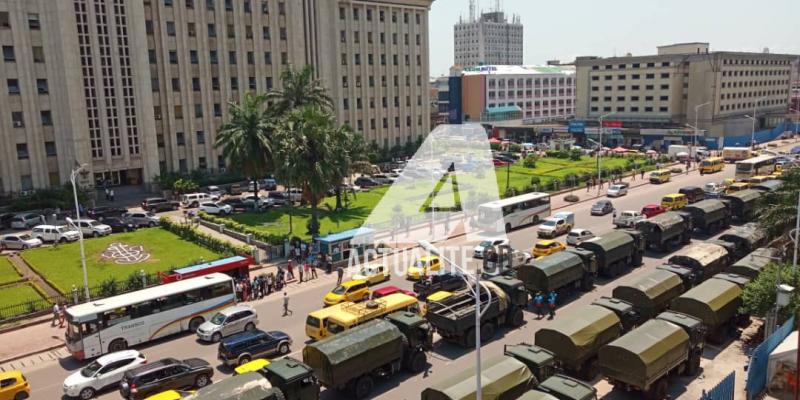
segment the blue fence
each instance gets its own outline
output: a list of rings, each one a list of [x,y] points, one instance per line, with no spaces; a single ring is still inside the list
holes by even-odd
[[[788,123],[784,122],[773,128],[755,132],[754,138],[758,144],[773,140],[786,131],[793,131],[795,127],[792,123]],[[751,134],[744,134],[746,135],[732,136],[724,136],[723,143],[723,147],[741,146],[745,146],[749,145],[751,138]]]
[[[793,331],[795,319],[794,316],[787,321],[769,337],[754,350],[751,356],[747,371],[746,391],[748,400],[754,399],[765,389],[767,382],[767,370],[768,358],[771,352]]]
[[[710,390],[702,395],[699,400],[734,400],[735,384],[735,371],[727,376],[714,387]]]

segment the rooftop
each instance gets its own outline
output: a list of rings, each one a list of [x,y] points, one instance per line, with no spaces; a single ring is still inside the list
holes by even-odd
[[[576,69],[572,66],[541,66],[531,65],[527,66],[507,65],[483,65],[464,69],[463,76],[480,75],[562,75],[569,76],[574,75]]]

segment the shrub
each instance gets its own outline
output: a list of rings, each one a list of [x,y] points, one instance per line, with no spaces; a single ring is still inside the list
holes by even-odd
[[[530,184],[533,185],[539,185],[541,181],[540,177],[536,176],[532,176],[530,179]]]
[[[215,224],[224,224],[226,228],[245,234],[250,234],[256,240],[274,245],[282,245],[287,238],[287,235],[281,235],[268,233],[254,229],[250,226],[239,223],[231,219],[218,217],[199,211],[198,216],[202,219]]]
[[[237,246],[227,241],[221,240],[201,232],[189,225],[176,223],[165,217],[160,218],[160,226],[184,239],[209,249],[216,252],[230,255],[234,254],[245,255],[251,254],[249,248],[241,246]]]
[[[537,156],[531,154],[527,156],[526,156],[523,162],[523,166],[526,168],[531,168],[531,169],[536,167]]]
[[[564,201],[571,202],[576,202],[580,200],[578,196],[573,194],[569,194],[564,197]]]
[[[522,149],[521,145],[517,144],[511,144],[509,147],[509,151],[513,153],[519,153],[523,150]]]
[[[500,143],[490,143],[490,149],[492,150],[499,151],[501,150],[501,146]]]
[[[575,186],[579,183],[579,179],[577,175],[573,173],[571,173],[564,176],[564,183],[568,186]]]
[[[571,149],[569,153],[569,159],[573,161],[579,161],[581,160],[582,152],[581,150],[577,149]]]

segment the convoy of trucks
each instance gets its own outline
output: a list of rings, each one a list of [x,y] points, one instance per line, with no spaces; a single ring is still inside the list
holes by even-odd
[[[554,290],[559,294],[558,298],[563,299],[570,291],[579,290],[586,292],[592,290],[597,272],[597,262],[592,252],[579,248],[572,248],[533,261],[518,268],[516,277],[523,282],[526,289],[531,295],[541,292],[548,293]]]
[[[691,239],[691,233],[693,228],[691,216],[683,212],[669,211],[644,220],[638,223],[637,229],[642,232],[647,247],[657,249],[663,253],[672,248],[676,248],[683,244],[688,244]]]
[[[726,279],[712,278],[702,283],[673,300],[670,309],[694,317],[703,322],[707,330],[709,340],[715,343],[722,343],[730,330],[736,326],[738,310],[741,305],[741,297],[742,289],[739,284],[730,281]]]
[[[641,233],[633,230],[618,230],[583,242],[577,247],[590,251],[595,254],[597,262],[597,269],[600,274],[610,277],[616,277],[629,267],[638,267],[642,262],[645,241]]]
[[[697,243],[690,247],[681,251],[669,258],[668,263],[689,269],[691,272],[692,287],[697,284],[724,270],[728,265],[729,256],[728,251],[723,247],[719,245],[710,243]]]
[[[753,189],[746,189],[740,191],[734,192],[730,194],[722,195],[721,199],[729,204],[730,211],[732,219],[742,222],[749,222],[754,218],[756,202],[761,196],[761,192]]]
[[[722,200],[714,199],[707,199],[683,207],[682,210],[691,214],[693,227],[708,233],[712,233],[723,228],[727,228],[730,224],[730,212],[726,204]]]
[[[721,235],[719,236],[719,240],[733,243],[735,247],[734,251],[731,253],[733,257],[737,259],[743,257],[758,248],[766,242],[767,237],[765,232],[757,227],[757,226],[748,225],[730,228]]]
[[[653,270],[632,283],[625,285],[619,285],[613,289],[613,297],[619,299],[624,300],[633,305],[634,309],[642,319],[647,320],[664,311],[668,308],[671,301],[684,292],[683,282],[678,274],[663,270]]]

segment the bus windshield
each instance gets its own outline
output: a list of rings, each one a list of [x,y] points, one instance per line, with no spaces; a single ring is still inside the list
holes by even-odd
[[[737,171],[744,172],[748,172],[752,170],[753,165],[749,163],[737,163],[736,166]]]

